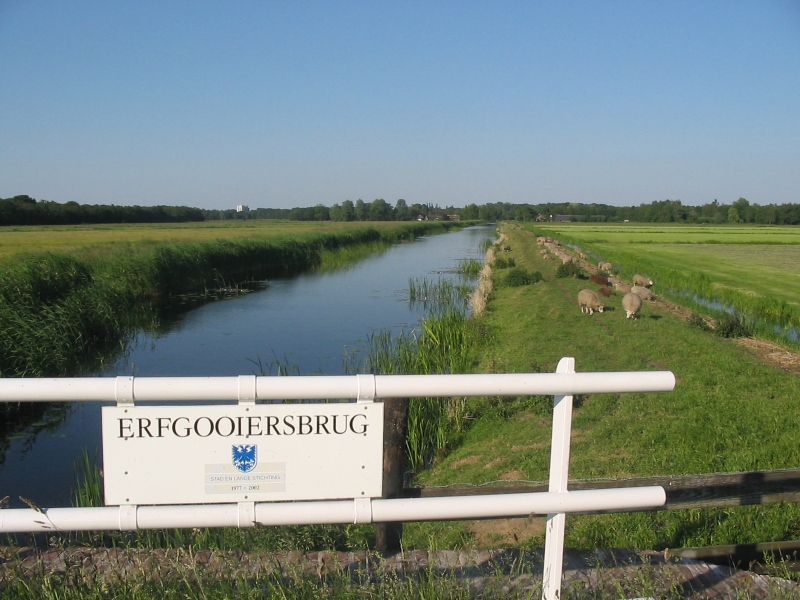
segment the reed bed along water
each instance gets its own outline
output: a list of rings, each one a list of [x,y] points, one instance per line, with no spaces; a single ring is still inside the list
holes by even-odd
[[[478,275],[483,265],[482,261],[474,258],[468,258],[459,260],[457,270],[460,273],[474,276]]]
[[[297,238],[243,239],[220,239],[214,241],[126,245],[113,252],[70,254],[49,252],[15,257],[0,274],[0,376],[54,376],[80,373],[83,365],[106,347],[122,344],[135,327],[134,308],[141,302],[176,294],[218,288],[220,281],[234,283],[282,276],[306,270],[340,266],[353,258],[354,248],[365,247],[372,251],[383,245],[416,238],[420,235],[445,231],[455,225],[443,223],[414,223],[390,229],[362,228],[323,234],[306,234]]]
[[[409,300],[412,305],[419,305],[429,311],[434,311],[439,307],[466,306],[470,291],[469,286],[444,279],[433,281],[427,278],[409,278]]]
[[[422,319],[419,328],[394,334],[390,331],[380,331],[369,337],[369,351],[365,367],[367,372],[387,374],[436,374],[469,372],[473,362],[472,350],[475,341],[476,331],[468,316],[467,310],[469,291],[465,286],[458,286],[446,280],[434,282],[410,280],[410,297],[424,292],[424,299],[432,298],[437,300],[426,305],[427,316]],[[464,398],[414,398],[410,401],[407,441],[407,459],[411,471],[416,472],[426,466],[452,443],[463,429],[466,403]]]

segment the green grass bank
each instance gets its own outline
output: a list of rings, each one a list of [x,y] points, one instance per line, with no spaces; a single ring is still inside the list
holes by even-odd
[[[0,273],[0,377],[75,375],[87,359],[102,349],[121,343],[136,321],[142,322],[135,310],[141,303],[172,295],[234,285],[243,281],[277,277],[343,263],[352,259],[353,249],[390,244],[428,234],[443,232],[460,224],[432,222],[376,227],[354,227],[321,233],[309,228],[291,235],[237,236],[235,229],[216,239],[195,238],[189,241],[126,241],[115,245],[85,246],[68,251],[18,254],[6,260]]]
[[[798,345],[797,330],[800,324],[800,278],[797,274],[797,266],[800,262],[800,227],[740,226],[667,226],[659,228],[637,224],[599,226],[584,224],[526,224],[526,228],[542,235],[550,235],[581,249],[596,260],[612,262],[615,272],[630,280],[635,273],[646,274],[655,281],[654,291],[678,303],[718,316],[727,311],[735,311],[746,316],[763,337]]]
[[[534,232],[506,224],[503,229],[513,250],[505,255],[520,267],[544,274],[544,281],[520,287],[502,285],[508,269],[495,269],[495,290],[480,321],[483,334],[478,372],[553,372],[560,357],[575,356],[578,371],[671,370],[678,380],[674,392],[645,394],[600,394],[576,398],[570,476],[574,479],[675,475],[800,467],[800,448],[796,443],[800,422],[800,377],[754,360],[747,350],[733,341],[695,328],[678,315],[646,302],[637,320],[626,319],[619,294],[606,299],[606,313],[582,314],[576,298],[580,289],[594,287],[586,280],[554,277],[559,261],[543,259]],[[424,485],[483,484],[506,481],[546,481],[548,477],[552,398],[484,398],[468,402],[465,418],[470,425],[453,451],[418,477]],[[582,548],[602,547],[667,548],[796,539],[800,536],[800,508],[793,503],[764,506],[574,517],[568,518],[567,545]],[[542,547],[544,539],[543,523],[534,521],[409,525],[406,533],[409,546],[424,545],[433,535],[443,544],[457,545]]]

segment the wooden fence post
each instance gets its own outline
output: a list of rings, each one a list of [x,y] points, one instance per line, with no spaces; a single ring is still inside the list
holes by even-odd
[[[383,399],[384,407],[383,478],[382,498],[398,498],[402,497],[404,481],[409,398],[390,398]],[[402,523],[398,522],[390,523],[376,523],[376,550],[385,554],[401,550]]]

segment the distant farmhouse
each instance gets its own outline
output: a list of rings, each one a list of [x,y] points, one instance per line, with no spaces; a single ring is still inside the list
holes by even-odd
[[[246,213],[250,211],[250,210],[249,206],[245,205],[237,205],[236,210],[237,213],[242,213],[242,212]]]

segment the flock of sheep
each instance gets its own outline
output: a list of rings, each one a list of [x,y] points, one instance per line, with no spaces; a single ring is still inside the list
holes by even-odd
[[[605,296],[611,296],[611,291],[608,285],[612,284],[617,291],[625,294],[622,299],[622,305],[626,313],[626,318],[635,318],[641,307],[644,300],[653,300],[654,296],[649,288],[653,285],[653,280],[636,273],[633,279],[633,285],[629,285],[613,276],[594,275],[590,279],[593,283],[597,283],[602,285],[598,292],[588,289],[581,290],[578,295],[578,302],[582,312],[592,315],[594,311],[603,312],[604,306],[597,292]],[[602,262],[597,265],[599,269],[607,272],[611,270],[611,264]]]
[[[650,301],[655,299],[650,289],[653,284],[652,279],[636,273],[633,278],[632,285],[627,284],[614,276],[593,275],[589,280],[602,286],[597,292],[589,289],[582,289],[578,295],[578,302],[582,312],[592,315],[594,311],[603,312],[604,307],[599,295],[607,297],[613,293],[609,286],[613,285],[616,291],[624,294],[622,301],[623,308],[626,312],[626,318],[636,318],[644,300]],[[558,240],[549,237],[539,236],[536,241],[540,246],[544,246],[541,252],[544,258],[549,258],[551,253],[566,263],[575,259],[562,248]],[[599,262],[598,269],[602,272],[611,273],[613,264],[606,262]],[[580,259],[587,260],[586,255],[578,251]]]

